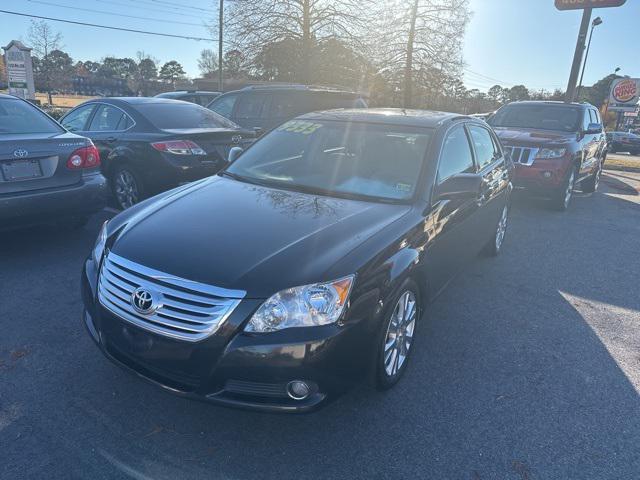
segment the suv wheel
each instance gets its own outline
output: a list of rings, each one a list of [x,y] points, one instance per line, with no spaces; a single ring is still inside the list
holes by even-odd
[[[584,193],[593,193],[597,191],[602,170],[602,163],[600,161],[594,174],[581,182],[581,188]]]
[[[560,188],[556,192],[552,201],[555,208],[560,211],[566,211],[569,205],[572,198],[576,180],[577,174],[577,167],[572,169],[571,169],[565,180]]]
[[[380,339],[375,362],[375,385],[380,390],[386,390],[395,385],[405,371],[413,347],[415,329],[421,313],[421,300],[418,287],[412,280],[407,280],[390,303],[391,307],[386,314],[382,329],[383,335],[378,337]]]
[[[111,175],[110,182],[112,191],[118,207],[124,210],[134,205],[143,199],[144,188],[139,176],[132,168],[127,165],[116,166]]]

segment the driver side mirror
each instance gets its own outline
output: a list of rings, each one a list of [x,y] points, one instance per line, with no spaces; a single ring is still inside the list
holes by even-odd
[[[227,159],[229,164],[233,163],[244,151],[244,149],[240,147],[232,147],[229,152],[228,155],[228,159]]]
[[[603,129],[602,125],[598,123],[590,123],[584,133],[587,134],[597,134],[602,133]]]

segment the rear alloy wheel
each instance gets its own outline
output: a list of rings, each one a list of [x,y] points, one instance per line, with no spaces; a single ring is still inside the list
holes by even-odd
[[[585,193],[593,193],[597,191],[599,184],[600,178],[602,171],[602,162],[599,162],[598,166],[594,174],[588,178],[582,181],[581,189]]]
[[[409,280],[401,290],[394,303],[390,303],[393,307],[385,318],[384,333],[378,352],[376,370],[376,388],[383,390],[391,388],[400,378],[406,368],[413,344],[416,325],[421,312],[420,305],[420,298],[417,287],[413,281]]]
[[[553,200],[554,206],[557,210],[562,211],[566,211],[569,205],[572,198],[576,180],[576,174],[577,168],[573,168],[566,179],[561,188],[557,191]]]
[[[503,244],[507,229],[508,225],[509,208],[508,205],[504,205],[501,214],[500,218],[497,223],[495,232],[494,236],[485,247],[485,251],[488,255],[493,256],[497,256],[500,252]]]
[[[115,169],[111,178],[111,185],[114,196],[118,206],[124,210],[136,204],[142,199],[143,187],[136,173],[130,168],[126,166],[120,166]]]

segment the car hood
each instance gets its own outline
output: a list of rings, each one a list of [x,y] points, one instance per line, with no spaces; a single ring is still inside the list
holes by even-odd
[[[331,279],[325,277],[327,270],[364,241],[407,213],[411,207],[406,205],[384,204],[326,197],[263,187],[220,177],[213,177],[190,187],[148,203],[123,222],[118,220],[123,226],[111,249],[115,253],[132,261],[172,275],[224,288],[246,291],[249,298],[265,298],[282,289]]]
[[[554,131],[546,130],[500,127],[494,127],[494,130],[504,145],[513,146],[547,147],[552,146],[565,146],[576,141],[576,133]]]

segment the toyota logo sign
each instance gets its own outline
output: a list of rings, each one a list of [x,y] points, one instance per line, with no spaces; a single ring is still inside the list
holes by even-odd
[[[23,158],[28,156],[28,151],[24,149],[16,149],[13,153],[14,157],[19,158]]]
[[[131,304],[136,311],[141,314],[145,315],[149,315],[153,313],[157,310],[158,306],[154,293],[142,287],[140,287],[135,290],[131,296]]]

